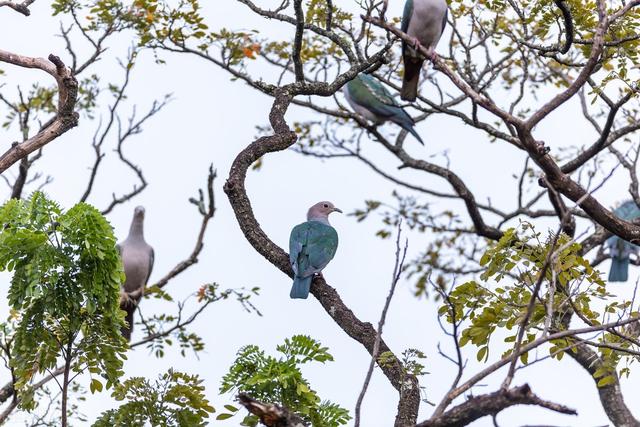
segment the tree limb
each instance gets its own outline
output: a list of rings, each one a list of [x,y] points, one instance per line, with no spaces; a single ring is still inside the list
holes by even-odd
[[[76,78],[57,56],[49,55],[48,59],[27,57],[0,50],[0,62],[5,62],[25,68],[35,68],[43,70],[55,78],[58,85],[58,102],[57,115],[51,123],[34,136],[20,143],[14,143],[10,149],[0,156],[0,174],[18,161],[44,146],[77,125],[79,116],[74,110],[77,97],[78,85]]]
[[[547,401],[540,398],[532,392],[528,384],[526,384],[507,390],[499,390],[489,394],[472,397],[472,398],[437,417],[418,424],[416,427],[458,427],[467,425],[476,420],[488,415],[494,415],[512,406],[519,405],[530,405],[539,406],[560,413],[572,415],[577,415],[576,411],[563,405]]]

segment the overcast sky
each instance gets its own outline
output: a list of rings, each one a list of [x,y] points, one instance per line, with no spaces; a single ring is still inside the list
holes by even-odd
[[[143,347],[131,352],[125,366],[126,374],[153,377],[171,367],[203,376],[210,401],[219,410],[234,397],[218,394],[219,384],[241,346],[255,343],[271,354],[285,338],[301,333],[310,335],[329,347],[336,360],[320,366],[309,365],[302,370],[320,396],[338,403],[352,412],[369,363],[369,354],[338,327],[314,298],[293,301],[288,298],[291,281],[254,251],[242,235],[221,187],[234,156],[254,138],[257,126],[265,125],[271,100],[195,57],[161,54],[168,64],[156,65],[150,52],[144,53],[134,69],[126,114],[135,102],[140,112],[166,93],[173,93],[174,100],[144,127],[144,132],[127,143],[126,152],[142,167],[149,186],[136,200],[116,208],[108,217],[120,241],[126,236],[134,207],[142,204],[147,210],[145,229],[147,241],[156,249],[152,283],[190,253],[201,219],[187,199],[205,184],[208,165],[212,162],[220,175],[216,183],[217,213],[209,228],[199,263],[170,283],[167,289],[177,300],[195,292],[203,283],[216,282],[230,288],[259,286],[262,294],[253,302],[264,315],[247,314],[233,301],[214,303],[192,326],[206,342],[206,350],[197,358],[190,354],[183,358],[177,349],[169,349],[165,358],[157,359]],[[352,160],[318,161],[290,151],[267,156],[260,171],[248,173],[247,185],[256,215],[265,232],[280,246],[286,248],[291,227],[304,220],[307,207],[320,200],[330,200],[347,213],[362,206],[365,199],[389,200],[394,187]],[[521,170],[524,156],[506,143],[489,143],[481,134],[448,117],[432,116],[418,127],[427,147],[414,146],[413,154],[426,157],[448,150],[451,166],[476,192],[478,200],[488,199],[506,209],[515,207],[513,174]],[[335,215],[330,219],[341,237],[338,253],[324,273],[329,284],[337,288],[342,298],[361,320],[376,323],[389,287],[394,260],[394,243],[374,237],[380,223],[375,219],[358,224],[353,217]],[[539,408],[513,407],[497,416],[501,426],[552,423],[556,425],[603,425],[608,423],[590,375],[567,357],[561,362],[547,361],[518,372],[514,385],[528,382],[539,396],[578,409],[579,417],[562,416]],[[450,385],[456,368],[437,354],[436,343],[451,350],[436,321],[437,303],[412,297],[412,283],[402,280],[392,303],[383,335],[396,355],[408,348],[417,348],[427,353],[426,368],[429,374],[420,379],[428,400],[438,402]],[[77,202],[85,187],[93,154],[89,143],[98,123],[85,118],[78,126],[48,146],[38,167],[56,179],[45,191],[67,208]],[[68,61],[59,32],[59,18],[51,18],[49,5],[44,1],[33,4],[31,17],[25,17],[6,8],[0,8],[0,48],[30,56],[56,54]],[[537,131],[554,148],[592,140],[593,136],[577,118],[576,102],[556,111]],[[292,30],[259,21],[234,0],[218,0],[204,9],[211,28],[258,29],[275,34]],[[392,426],[398,394],[377,370],[363,406],[363,426]],[[128,192],[136,178],[120,165],[111,151],[116,141],[108,141],[109,156],[98,176],[97,187],[89,201],[101,209],[107,205],[112,193]],[[104,81],[121,82],[122,73],[113,58],[126,52],[128,40],[111,45],[109,56],[89,72],[98,74]],[[11,88],[17,81],[25,88],[33,82],[51,83],[42,72],[20,70],[19,76],[8,66],[1,67],[9,72],[1,81],[3,94],[16,94]],[[623,177],[617,177],[598,194],[603,202],[610,205],[627,196]],[[91,397],[80,408],[91,418],[115,405],[105,392]],[[640,418],[640,404],[633,405],[640,382],[637,372],[621,382],[633,411]],[[409,256],[419,254],[429,236],[409,234]],[[148,315],[174,309],[169,305],[146,299],[141,308]],[[495,390],[505,376],[502,370],[483,386],[473,389],[474,395]],[[475,360],[476,348],[466,347],[467,377],[482,367]],[[625,296],[631,288],[631,283],[611,285],[612,293]],[[394,161],[374,148],[371,154],[384,163]],[[423,403],[419,419],[426,419],[433,408]],[[237,426],[240,417],[211,424]],[[447,189],[447,185],[430,176],[428,184]],[[5,134],[1,142],[5,147],[18,136]],[[489,358],[495,361],[505,348],[495,348]],[[400,15],[400,0],[391,3],[393,13]],[[311,117],[294,109],[288,117]],[[473,425],[491,425],[490,417]],[[462,204],[452,203],[451,208],[462,209]],[[391,125],[384,132],[397,132]],[[549,351],[541,346],[541,356]],[[438,200],[437,207],[448,207]]]

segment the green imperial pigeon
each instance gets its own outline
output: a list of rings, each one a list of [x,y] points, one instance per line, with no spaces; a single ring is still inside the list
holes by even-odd
[[[329,202],[323,201],[312,206],[307,212],[307,221],[294,227],[291,233],[289,245],[290,249],[289,253],[290,261],[294,274],[294,281],[290,294],[291,298],[307,299],[313,275],[322,271],[335,255],[338,244],[338,236],[336,231],[330,224],[328,219],[329,213],[342,211]]]
[[[354,110],[359,114],[377,125],[381,124],[387,121],[392,121],[410,133],[422,144],[424,144],[421,138],[414,129],[415,122],[404,109],[397,104],[395,100],[381,83],[371,75],[361,73],[343,87],[343,91],[347,100]]]
[[[413,47],[403,41],[402,48],[403,61],[405,67],[401,95],[401,99],[414,102],[417,96],[419,78],[423,63],[423,59],[416,50],[419,43],[429,51],[432,61],[435,57],[435,48],[441,37],[447,22],[447,0],[406,0],[401,25],[401,30],[414,39]]]
[[[611,257],[611,265],[609,275],[609,282],[626,282],[628,279],[628,272],[631,253],[638,254],[639,247],[614,235],[607,239],[605,245],[609,248],[609,252]],[[640,210],[633,200],[630,200],[625,202],[613,211],[619,218],[629,221],[632,221],[640,217]]]

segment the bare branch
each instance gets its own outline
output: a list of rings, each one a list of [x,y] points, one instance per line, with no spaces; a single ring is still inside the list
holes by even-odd
[[[77,96],[78,86],[77,81],[70,71],[57,56],[49,55],[48,60],[23,56],[0,50],[0,62],[5,62],[25,68],[35,68],[43,70],[55,78],[58,85],[58,111],[54,120],[36,135],[20,143],[14,143],[10,149],[0,156],[0,174],[6,170],[16,162],[44,146],[77,125],[79,116],[74,110]]]
[[[467,425],[478,419],[488,415],[494,415],[512,406],[519,405],[534,405],[564,414],[577,415],[576,411],[563,405],[547,401],[540,398],[532,392],[528,384],[523,385],[507,390],[502,389],[489,394],[472,397],[465,402],[457,406],[437,417],[418,424],[416,427],[454,427]]]
[[[21,3],[15,3],[8,0],[2,0],[0,3],[0,7],[6,6],[26,16],[30,16],[30,11],[28,8],[31,4],[35,2],[35,0],[26,0]]]
[[[392,276],[391,286],[382,311],[376,332],[376,336],[371,359],[364,383],[356,403],[355,412],[355,416],[354,427],[360,427],[360,416],[361,406],[369,384],[379,353],[380,342],[383,328],[388,310],[397,284],[400,278],[403,268],[408,246],[408,241],[405,241],[404,249],[401,251],[400,241],[402,230],[400,221],[397,228],[395,263]]]
[[[267,404],[254,399],[247,395],[248,394],[240,393],[237,398],[238,402],[246,408],[251,413],[259,417],[261,423],[266,426],[271,427],[308,427],[308,425],[296,414],[281,406],[273,404]]]

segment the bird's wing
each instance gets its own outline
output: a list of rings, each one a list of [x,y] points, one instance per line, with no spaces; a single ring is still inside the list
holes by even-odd
[[[354,80],[349,89],[349,93],[353,101],[357,104],[362,106],[376,115],[386,119],[397,119],[393,121],[405,121],[413,125],[413,120],[404,109],[397,105],[395,100],[378,80],[372,76],[364,74]]]
[[[447,23],[448,13],[448,9],[446,9],[444,14],[442,22],[441,37],[444,32]]]
[[[289,253],[290,263],[295,274],[297,275],[300,270],[300,266],[301,262],[301,255],[306,244],[307,236],[306,230],[305,223],[297,225],[293,228],[290,235],[289,246]]]
[[[640,218],[640,209],[633,200],[628,200],[613,210],[614,214],[620,218],[627,221],[632,221]],[[611,236],[607,241],[607,246],[613,249],[613,245],[618,243],[616,241],[624,242],[627,247],[626,250],[628,252],[637,252],[640,248],[636,245],[625,241],[616,236]]]
[[[403,11],[403,14],[401,24],[401,30],[406,33],[409,27],[410,20],[412,16],[413,12],[413,0],[406,0]]]
[[[640,210],[633,200],[630,200],[625,202],[617,208],[613,210],[615,214],[622,219],[629,221],[636,219],[640,216]]]
[[[153,248],[150,247],[149,257],[148,272],[145,282],[145,285],[148,285],[149,279],[151,275],[153,269],[155,256]]]
[[[338,236],[336,231],[333,227],[317,222],[313,222],[309,230],[309,235],[307,245],[305,249],[308,256],[309,264],[308,268],[310,272],[320,272],[333,258],[336,252],[338,244]]]

